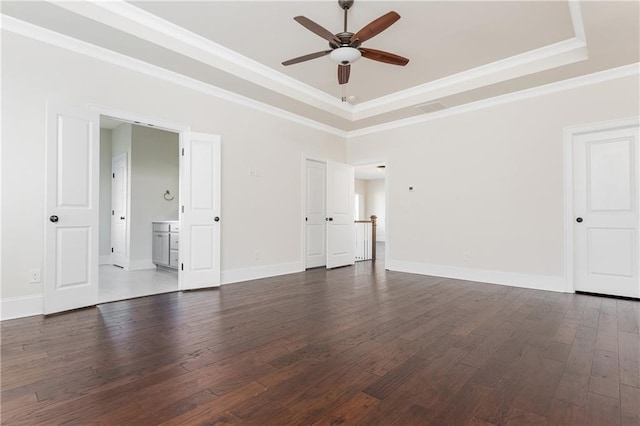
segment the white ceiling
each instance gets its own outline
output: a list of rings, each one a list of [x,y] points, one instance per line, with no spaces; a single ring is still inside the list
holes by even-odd
[[[365,42],[363,46],[392,52],[411,59],[405,68],[362,59],[354,64],[345,94],[357,97],[353,105],[340,103],[341,88],[337,85],[336,66],[326,57],[287,67],[280,65],[283,60],[328,48],[327,42],[294,21],[293,16],[304,15],[333,32],[342,31],[342,11],[335,0],[322,1],[250,1],[34,2],[1,2],[3,15],[48,29],[123,55],[150,63],[199,81],[341,130],[352,130],[426,113],[414,106],[438,99],[449,107],[637,62],[640,58],[639,3],[635,1],[522,1],[356,1],[349,13],[349,30],[353,32],[392,9],[403,17],[381,34]]]

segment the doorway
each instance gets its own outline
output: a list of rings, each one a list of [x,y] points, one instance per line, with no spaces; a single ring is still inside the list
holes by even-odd
[[[47,106],[45,225],[44,314],[48,314],[97,305],[99,300],[100,230],[100,199],[100,114],[133,124],[148,123],[150,127],[179,133],[179,200],[178,227],[180,231],[178,262],[178,289],[183,290],[216,287],[220,285],[221,170],[220,165],[221,138],[217,135],[193,132],[185,125],[172,123],[114,109],[95,106],[86,107],[57,104],[50,101]],[[150,265],[144,258],[141,263],[131,262],[135,248],[130,246],[128,270],[141,269],[140,265]],[[137,229],[132,225],[129,205],[125,217],[128,239]]]
[[[387,197],[386,182],[387,172],[385,161],[354,167],[354,185],[355,189],[354,202],[356,206],[354,219],[363,225],[356,242],[356,258],[360,260],[369,260],[374,256],[377,261],[383,261],[387,250],[386,244],[387,234],[386,223]],[[375,226],[375,237],[370,229]],[[372,220],[372,216],[375,216],[375,225]]]
[[[100,116],[100,254],[98,303],[102,303],[175,291],[179,289],[178,283],[177,254],[179,250],[179,186],[179,134],[145,125],[132,123]],[[165,245],[157,245],[155,241],[166,241]],[[174,253],[174,262],[168,261]]]
[[[304,191],[303,222],[303,257],[306,269],[324,266],[329,269],[355,264],[355,254],[353,212],[353,169],[350,165],[308,158],[303,158],[303,185]]]
[[[569,129],[565,134],[565,169],[567,173],[566,225],[567,233],[567,271],[569,290],[636,298],[640,298],[640,228],[639,208],[640,186],[638,168],[640,164],[639,124],[637,119],[633,119]]]

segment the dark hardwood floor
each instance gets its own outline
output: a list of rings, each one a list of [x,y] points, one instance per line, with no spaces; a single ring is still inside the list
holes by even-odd
[[[108,304],[47,318],[35,317],[2,322],[2,424],[257,424],[508,425],[522,424],[591,425],[638,425],[640,421],[640,303],[592,296],[562,294],[384,271],[381,263],[366,262],[333,271],[319,270],[227,286],[217,290],[167,294]]]

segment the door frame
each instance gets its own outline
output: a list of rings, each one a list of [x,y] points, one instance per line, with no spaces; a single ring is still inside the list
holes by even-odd
[[[183,147],[185,133],[191,131],[191,125],[178,122],[173,122],[157,118],[106,106],[92,104],[88,104],[88,109],[95,112],[100,116],[107,116],[124,122],[128,122],[134,124],[147,124],[156,129],[177,133],[179,141],[179,148]],[[179,199],[184,191],[181,175],[183,170],[183,157],[179,154]],[[178,269],[178,291],[183,290],[183,281],[180,269]],[[127,232],[126,243],[128,251],[129,242],[128,227]],[[179,209],[179,221],[182,222],[182,213]],[[129,184],[131,178],[129,169]],[[179,205],[182,205],[182,200],[179,200]],[[130,166],[129,159],[128,160],[128,166]],[[127,208],[130,209],[129,202]],[[128,214],[130,218],[129,210]]]
[[[352,167],[357,168],[359,167],[385,164],[385,219],[384,223],[385,227],[385,251],[384,255],[385,265],[385,270],[389,257],[390,237],[391,235],[389,223],[390,223],[389,218],[390,205],[389,201],[390,173],[389,161],[386,159],[380,159],[376,161],[368,160],[361,162],[349,163]]]
[[[603,132],[613,130],[619,130],[627,128],[636,127],[640,126],[640,116],[625,118],[567,127],[563,128],[564,174],[564,238],[565,292],[570,293],[575,293],[575,272],[574,221],[573,201],[574,197],[573,158],[574,137],[585,134]],[[640,167],[640,149],[636,149],[636,155],[637,167]],[[637,189],[638,193],[637,196],[640,197],[640,184]],[[638,235],[638,243],[640,247],[640,235]]]

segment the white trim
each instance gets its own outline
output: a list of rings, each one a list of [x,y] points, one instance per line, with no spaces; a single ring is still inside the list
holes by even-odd
[[[640,74],[640,63],[634,63],[628,65],[556,82],[477,101],[424,115],[402,119],[391,122],[360,129],[348,132],[348,138],[352,138],[422,123],[437,119],[465,113],[518,101],[532,98],[603,82]]]
[[[570,14],[572,22],[574,34],[577,39],[581,40],[586,43],[586,36],[579,0],[568,0],[568,5],[570,10]]]
[[[353,106],[353,119],[358,120],[423,103],[508,80],[584,60],[588,58],[586,43],[579,39],[573,38],[497,61],[391,94]]]
[[[497,271],[451,266],[388,260],[385,267],[390,270],[402,272],[472,281],[516,287],[558,292],[565,292],[565,278],[552,276],[528,274],[524,274],[515,272]]]
[[[171,83],[192,90],[259,111],[337,136],[346,137],[347,132],[325,124],[255,100],[218,87],[183,75],[80,40],[36,26],[31,24],[2,14],[1,19],[1,26],[4,30],[76,53],[99,60]]]
[[[152,124],[154,128],[167,131],[178,133],[191,130],[191,126],[187,124],[169,121],[151,116],[141,114],[127,111],[118,108],[89,103],[87,107],[91,110],[96,112],[100,115],[116,119],[119,121],[127,122],[131,124],[137,124],[136,122],[143,124]]]
[[[215,42],[124,1],[112,1],[108,2],[87,2],[55,2],[56,5],[87,18],[110,26],[180,54],[199,61],[243,79],[339,116],[350,113],[351,105],[342,103],[339,99],[263,64],[238,53]]]
[[[260,63],[140,8],[125,2],[54,2],[59,6],[84,17],[102,23],[239,77],[253,83],[347,119],[361,119],[457,93],[493,83],[503,81],[587,59],[587,52],[583,25],[578,0],[571,0],[569,5],[574,37],[475,68],[432,82],[420,85],[354,106],[342,103],[337,98]]]
[[[31,316],[37,315],[41,315],[44,313],[43,300],[43,294],[37,295],[6,298],[0,299],[0,321]]]
[[[229,270],[223,270],[221,276],[221,285],[272,277],[300,272],[303,272],[303,261],[299,262],[268,265],[245,268]]]
[[[573,187],[574,187],[573,170],[573,140],[575,136],[588,133],[594,133],[611,130],[617,130],[632,127],[640,126],[640,116],[599,122],[582,125],[567,127],[563,129],[563,161],[564,177],[563,181],[564,193],[564,258],[566,282],[565,291],[572,293],[575,291],[574,238]]]
[[[111,255],[101,255],[103,256],[99,256],[99,265],[108,265],[112,264]]]
[[[640,74],[640,63],[635,63],[615,68],[510,93],[465,104],[429,114],[412,117],[350,131],[346,131],[237,94],[159,67],[34,25],[2,14],[1,27],[10,32],[100,60],[208,95],[244,106],[318,130],[347,139],[412,125],[436,119],[539,96],[634,75]],[[102,114],[112,116],[107,110],[118,111],[107,107]],[[136,121],[148,121],[144,119]]]

